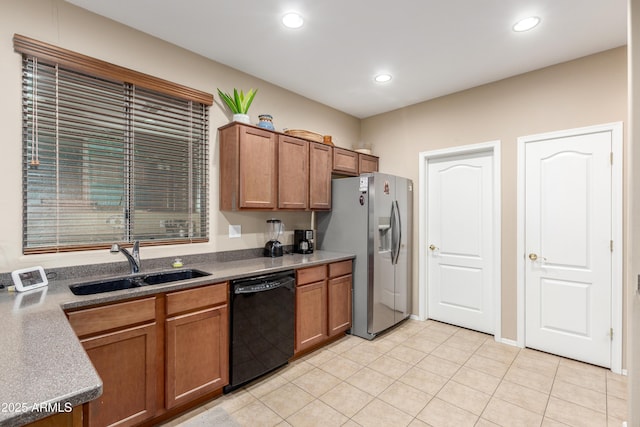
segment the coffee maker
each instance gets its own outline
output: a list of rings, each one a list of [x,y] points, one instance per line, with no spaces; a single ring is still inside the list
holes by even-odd
[[[302,254],[308,254],[313,253],[313,230],[294,230],[294,252]]]

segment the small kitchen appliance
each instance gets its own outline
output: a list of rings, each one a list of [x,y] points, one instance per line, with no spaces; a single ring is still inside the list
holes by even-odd
[[[308,254],[313,253],[313,230],[305,230],[295,229],[294,232],[294,252],[302,254]]]
[[[266,233],[269,240],[265,245],[264,250],[264,256],[269,257],[279,257],[283,255],[283,251],[282,244],[278,239],[280,235],[284,233],[284,225],[281,220],[273,218],[267,220],[267,226]]]

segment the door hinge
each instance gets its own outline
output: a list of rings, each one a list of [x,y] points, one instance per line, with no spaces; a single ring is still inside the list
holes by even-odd
[[[613,328],[610,328],[610,340],[613,341],[613,337],[614,333]]]
[[[613,165],[613,159],[614,153],[612,152],[610,152],[610,164]]]
[[[610,250],[612,253],[614,248],[613,244],[613,240],[610,240]]]

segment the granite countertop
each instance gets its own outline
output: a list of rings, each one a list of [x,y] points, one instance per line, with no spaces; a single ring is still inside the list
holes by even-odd
[[[68,286],[74,283],[99,279],[99,275],[88,277],[81,280],[54,280],[46,287],[23,293],[0,290],[0,311],[4,328],[0,338],[0,426],[20,426],[51,414],[66,410],[99,397],[102,392],[102,382],[66,318],[64,310],[73,309],[177,290],[244,277],[306,267],[355,258],[352,254],[321,251],[306,255],[294,254],[276,258],[258,258],[221,262],[185,263],[184,268],[194,268],[212,274],[208,276],[160,285],[154,285],[93,295],[77,296],[72,294]],[[157,271],[143,269],[143,274]]]

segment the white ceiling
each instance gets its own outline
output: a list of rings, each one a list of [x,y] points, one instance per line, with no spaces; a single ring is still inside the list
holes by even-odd
[[[627,44],[627,0],[271,0],[66,0],[71,3],[132,27],[357,117],[363,118],[554,64]],[[527,33],[515,33],[510,29],[517,20],[531,15],[539,16],[542,20],[539,26]],[[287,29],[280,22],[281,15],[290,10],[298,11],[305,19],[305,26],[296,30]],[[379,72],[389,72],[394,78],[386,84],[374,83],[373,78]]]

